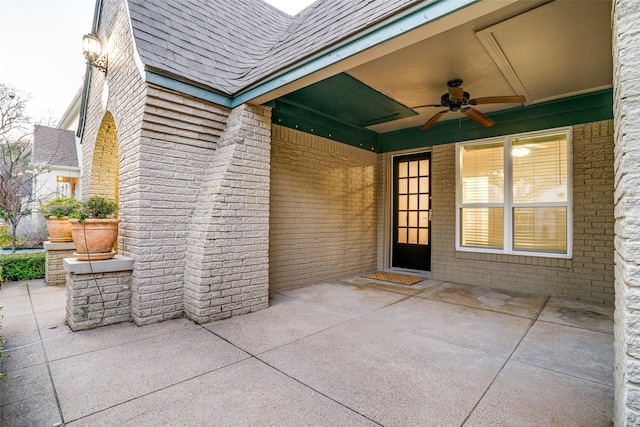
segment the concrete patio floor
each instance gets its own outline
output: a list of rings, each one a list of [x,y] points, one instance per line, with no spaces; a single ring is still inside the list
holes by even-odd
[[[129,323],[73,333],[64,325],[65,287],[46,286],[42,281],[6,283],[0,289],[4,350],[0,424],[4,426],[157,426],[161,425],[208,426],[375,426],[611,426],[613,399],[613,333],[612,308],[562,300],[428,280],[412,286],[395,285],[359,277],[273,294],[270,309],[201,326],[183,318],[142,327]]]

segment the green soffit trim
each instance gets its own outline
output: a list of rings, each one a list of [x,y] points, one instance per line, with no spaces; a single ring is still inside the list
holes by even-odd
[[[272,107],[272,123],[311,134],[316,135],[367,150],[377,152],[378,148],[378,134],[363,127],[356,126],[347,122],[331,117],[323,113],[305,108],[291,102],[285,99],[278,99],[268,104]]]
[[[497,122],[493,127],[485,128],[467,118],[439,122],[427,131],[421,131],[420,127],[416,127],[380,134],[321,112],[313,110],[283,98],[269,104],[273,108],[272,123],[334,140],[371,151],[382,153],[485,138],[491,137],[612,119],[613,109],[612,88],[599,91],[528,106],[499,111],[486,114]]]
[[[286,95],[281,98],[284,102],[348,123],[359,127],[363,127],[416,115],[418,114],[406,106],[381,93],[346,73],[341,73]]]

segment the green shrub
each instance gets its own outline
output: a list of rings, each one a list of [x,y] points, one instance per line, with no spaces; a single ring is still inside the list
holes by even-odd
[[[2,281],[19,281],[45,278],[45,252],[34,252],[30,253],[0,255],[0,277]]]
[[[40,204],[40,210],[42,214],[46,217],[52,216],[58,218],[67,217],[80,209],[80,202],[73,198],[61,197],[57,197]]]
[[[8,228],[9,227],[0,227],[0,247],[5,248],[11,248],[12,242],[12,235]],[[26,241],[23,237],[16,236],[16,247],[25,247]]]
[[[115,201],[106,199],[100,196],[93,196],[88,199],[83,201],[79,212],[72,213],[71,217],[80,219],[82,221],[89,218],[94,219],[101,219],[112,218],[119,207]]]
[[[10,247],[11,245],[12,238],[11,234],[8,229],[8,227],[0,227],[0,247]]]

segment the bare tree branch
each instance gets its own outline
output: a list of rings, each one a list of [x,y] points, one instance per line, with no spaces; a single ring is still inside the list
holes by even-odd
[[[0,168],[0,216],[10,227],[12,234],[12,252],[15,252],[17,226],[24,217],[30,215],[32,206],[36,203],[35,199],[37,194],[33,186],[37,176],[50,171],[52,159],[46,164],[32,165],[32,144],[33,128],[28,117],[25,112],[27,98],[10,86],[0,84],[0,157],[2,161]]]

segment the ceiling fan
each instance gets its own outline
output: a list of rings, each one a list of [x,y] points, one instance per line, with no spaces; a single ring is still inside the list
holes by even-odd
[[[442,95],[440,104],[430,104],[413,107],[411,109],[427,107],[445,107],[449,109],[441,111],[430,118],[421,128],[421,130],[427,130],[437,122],[445,113],[452,112],[461,112],[484,127],[489,127],[496,123],[484,114],[471,106],[495,103],[525,103],[526,97],[521,95],[509,96],[499,96],[485,97],[470,99],[470,94],[462,89],[463,79],[454,79],[447,82],[448,92]]]

